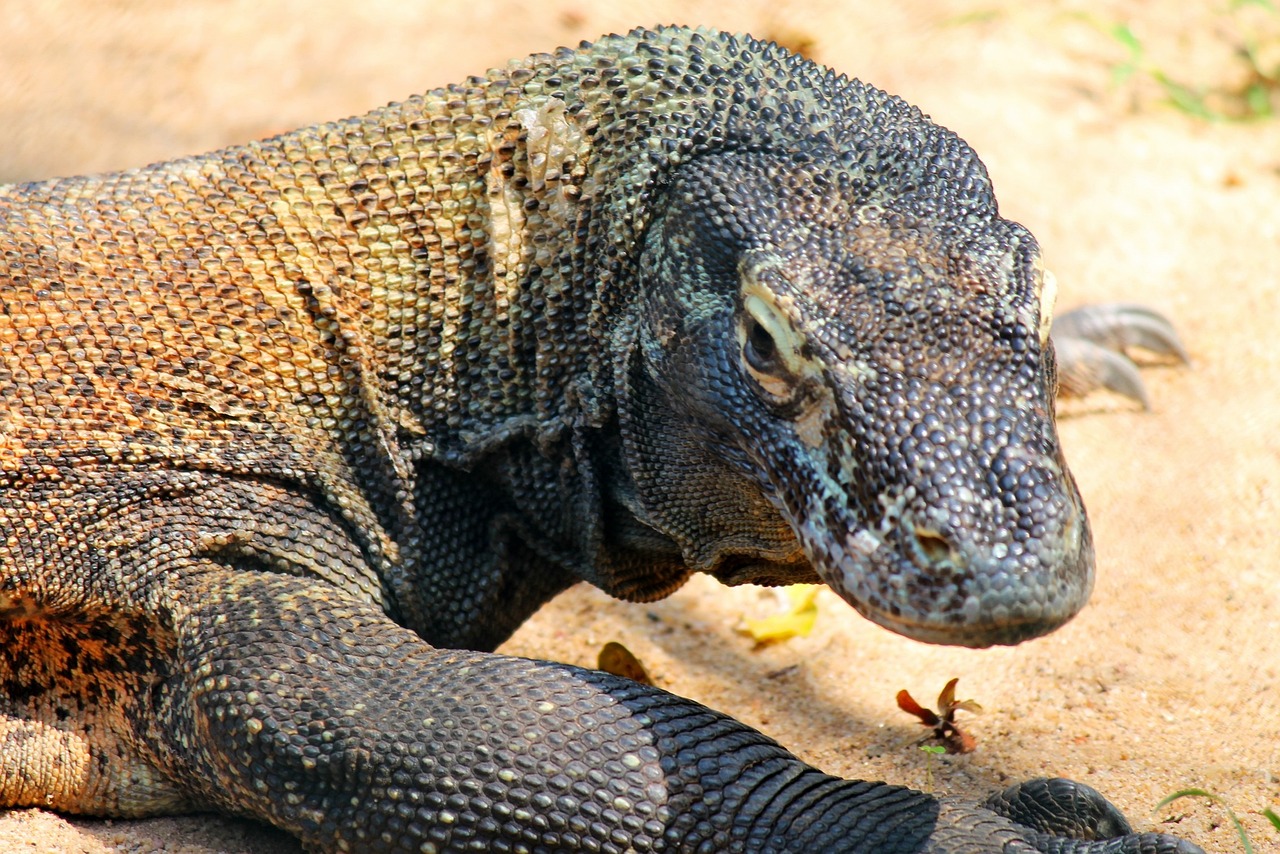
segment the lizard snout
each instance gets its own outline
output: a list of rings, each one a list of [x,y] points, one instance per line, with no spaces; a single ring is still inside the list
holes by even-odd
[[[1093,582],[1093,549],[1087,518],[1068,476],[1060,482],[1072,500],[1057,501],[1058,511],[1036,515],[1033,537],[983,536],[982,529],[947,525],[936,508],[900,501],[887,508],[878,524],[851,531],[844,537],[843,548],[817,562],[818,573],[843,597],[868,618],[892,631],[924,642],[975,647],[1014,644],[1051,632],[1075,615],[1086,602]],[[1019,528],[1020,519],[996,512],[987,532]]]

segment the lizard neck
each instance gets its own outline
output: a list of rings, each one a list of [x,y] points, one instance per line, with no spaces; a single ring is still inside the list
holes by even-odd
[[[561,431],[574,395],[593,399],[599,358],[583,357],[604,350],[589,322],[591,300],[580,246],[564,235],[589,224],[573,184],[558,170],[571,169],[572,158],[558,147],[554,167],[539,150],[539,122],[554,123],[563,101],[542,111],[492,109],[504,89],[494,84],[414,98],[351,120],[306,129],[237,150],[236,157],[252,171],[275,178],[278,199],[266,203],[297,269],[294,287],[318,325],[353,364],[367,409],[425,456],[465,463],[512,433],[541,434]],[[291,252],[298,246],[317,250],[312,254]]]

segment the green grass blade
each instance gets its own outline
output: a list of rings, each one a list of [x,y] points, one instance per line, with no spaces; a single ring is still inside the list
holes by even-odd
[[[1196,91],[1189,87],[1170,78],[1162,72],[1153,71],[1152,75],[1175,108],[1191,116],[1206,121],[1216,121],[1224,118],[1207,104],[1203,94]]]
[[[1141,42],[1128,24],[1124,23],[1117,23],[1110,28],[1110,35],[1128,49],[1132,59],[1138,59],[1143,53],[1143,47]]]
[[[1267,87],[1258,83],[1254,83],[1247,88],[1244,99],[1247,107],[1249,118],[1265,118],[1272,115],[1271,94]]]
[[[1225,810],[1242,844],[1246,854],[1256,854],[1247,832],[1232,809],[1220,796],[1199,788],[1188,788],[1173,793],[1167,796],[1158,803],[1155,809],[1157,811],[1179,799],[1186,797],[1203,797],[1219,805]]]

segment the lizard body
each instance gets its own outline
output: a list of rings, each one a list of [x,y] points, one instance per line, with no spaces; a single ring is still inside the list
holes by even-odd
[[[318,850],[864,850],[868,851],[1101,850],[1051,835],[1119,836],[1105,851],[1193,851],[1167,838],[1133,834],[1095,792],[1060,781],[1035,782],[983,808],[821,774],[741,724],[682,699],[601,674],[488,654],[541,604],[579,579],[637,602],[667,595],[697,570],[731,583],[824,580],[869,618],[921,640],[978,645],[1014,642],[1052,630],[1083,606],[1093,575],[1087,520],[1055,439],[1048,313],[1034,238],[998,215],[983,165],[965,144],[898,99],[749,38],[671,28],[542,55],[367,115],[139,170],[0,188],[0,679],[0,803],[127,817],[207,806],[276,823]]]

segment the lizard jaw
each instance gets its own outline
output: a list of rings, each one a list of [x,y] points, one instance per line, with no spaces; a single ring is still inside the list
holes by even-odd
[[[1072,618],[1087,602],[1093,583],[1093,548],[1084,511],[1074,507],[1052,542],[1042,545],[1033,569],[1014,561],[1000,548],[953,542],[943,555],[935,542],[922,542],[934,534],[899,519],[892,529],[852,526],[842,538],[820,535],[813,525],[799,525],[800,538],[822,579],[863,616],[894,632],[922,642],[979,648],[997,645],[1013,645],[1051,632]]]

